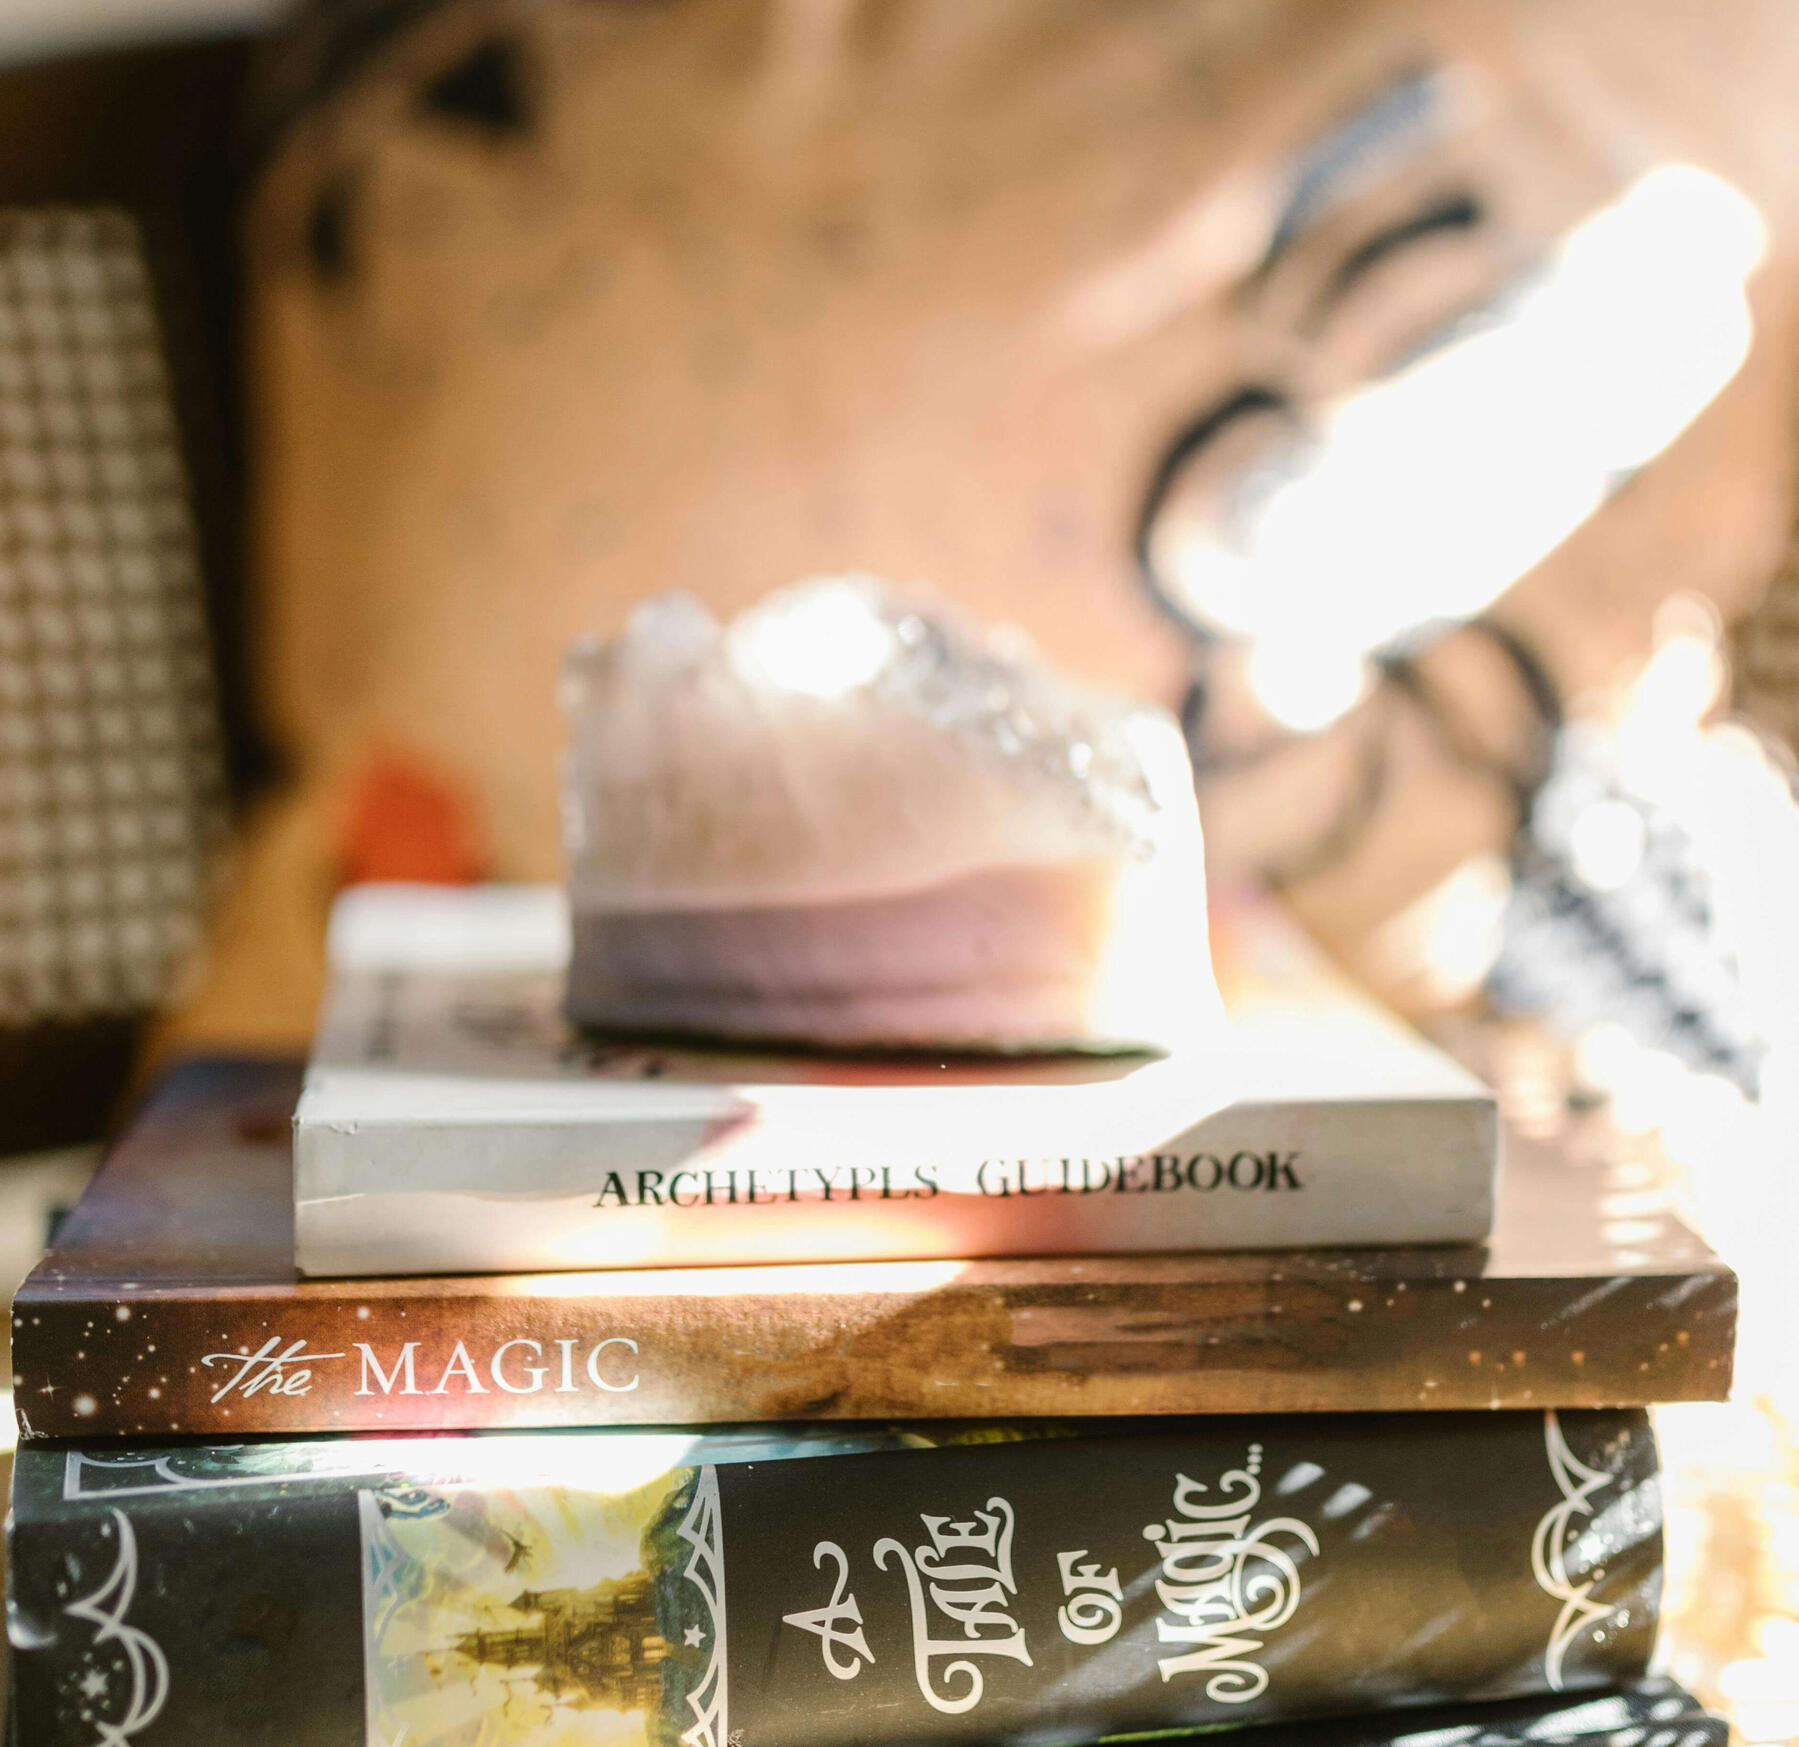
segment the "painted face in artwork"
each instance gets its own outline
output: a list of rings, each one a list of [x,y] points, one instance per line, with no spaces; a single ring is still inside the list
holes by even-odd
[[[981,618],[1019,621],[1058,665],[1187,707],[1216,858],[1305,877],[1362,831],[1370,786],[1423,778],[1451,845],[1505,830],[1547,714],[1634,648],[1668,580],[1664,561],[1634,615],[1587,585],[1666,547],[1666,526],[1745,445],[1682,436],[1737,387],[1753,329],[1743,287],[1768,245],[1764,216],[1731,178],[1656,143],[1654,81],[1589,82],[1604,7],[1527,25],[1514,10],[1169,0],[1135,7],[613,0],[393,3],[303,23],[272,65],[271,128],[249,229],[266,694],[326,840],[373,762],[440,783],[481,868],[506,878],[557,874],[555,665],[575,634],[613,629],[644,594],[679,586],[728,611],[801,574],[854,568],[935,585]],[[1648,506],[1613,515],[1621,486],[1673,444],[1694,458]],[[1478,742],[1475,778],[1405,689],[1476,698],[1450,732]],[[1684,581],[1727,597],[1744,569],[1739,539],[1694,552]],[[1402,856],[1374,882],[1381,894],[1425,877]]]

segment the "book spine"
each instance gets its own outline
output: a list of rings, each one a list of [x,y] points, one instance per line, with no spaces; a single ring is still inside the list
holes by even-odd
[[[514,1747],[605,1737],[655,1747],[836,1747],[1057,1741],[1576,1689],[1640,1676],[1652,1645],[1661,1577],[1654,1448],[1640,1412],[1209,1420],[1072,1435],[1066,1426],[962,1428],[795,1443],[622,1434],[528,1441],[425,1440],[401,1448],[344,1443],[22,1453],[13,1511],[11,1628],[23,1735],[39,1747],[86,1747],[97,1738],[134,1747],[432,1747],[503,1715]]]
[[[1250,1104],[1228,1108],[1195,1127],[1140,1131],[1127,1148],[1092,1135],[1035,1140],[934,1132],[927,1157],[905,1149],[878,1122],[812,1135],[804,1148],[758,1146],[755,1130],[620,1140],[583,1123],[540,1119],[502,1126],[434,1120],[345,1124],[308,1121],[304,1101],[296,1134],[296,1258],[301,1272],[318,1277],[527,1272],[618,1266],[750,1265],[791,1260],[878,1260],[1340,1246],[1404,1246],[1483,1241],[1492,1225],[1497,1119],[1490,1098]]]
[[[1388,1274],[1369,1256],[1280,1269],[1271,1281],[1260,1258],[1078,1260],[1060,1264],[931,1262],[419,1283],[382,1281],[109,1294],[94,1284],[67,1295],[51,1276],[29,1282],[13,1303],[14,1404],[22,1439],[263,1435],[870,1419],[1599,1406],[1724,1397],[1736,1285],[1726,1272],[1485,1280],[1477,1253],[1446,1251],[1439,1267]]]

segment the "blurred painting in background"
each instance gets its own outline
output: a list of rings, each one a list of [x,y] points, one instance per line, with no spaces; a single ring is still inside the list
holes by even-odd
[[[1694,6],[1182,3],[1135,6],[446,0],[305,8],[267,50],[248,124],[246,242],[258,691],[289,778],[258,805],[199,993],[170,1035],[299,1044],[311,1019],[324,903],[349,875],[551,877],[557,870],[555,661],[578,632],[613,629],[647,591],[683,586],[725,612],[796,575],[857,567],[934,585],[984,617],[1017,620],[1059,664],[1184,705],[1218,870],[1270,877],[1354,969],[1418,1012],[1494,983],[1519,1004],[1544,999],[1528,963],[1501,957],[1508,928],[1656,980],[1605,909],[1619,889],[1584,885],[1556,824],[1574,791],[1617,803],[1578,834],[1665,845],[1665,807],[1621,792],[1603,747],[1682,597],[1714,642],[1752,610],[1781,553],[1791,448],[1786,299],[1794,165],[1769,128],[1799,37],[1779,7],[1740,7],[1726,33]],[[1647,1020],[1705,1067],[1746,1084],[1757,1049],[1706,899],[1676,847],[1642,859],[1641,934],[1686,917],[1699,941]]]

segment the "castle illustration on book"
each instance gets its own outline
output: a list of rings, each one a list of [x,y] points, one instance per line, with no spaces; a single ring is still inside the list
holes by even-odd
[[[359,1494],[363,1541],[365,1662],[370,1747],[424,1747],[474,1738],[497,1747],[723,1747],[723,1639],[716,1479],[710,1469],[669,1470],[631,1491],[608,1495],[552,1486],[505,1489],[374,1487]]]
[[[661,1706],[663,1666],[670,1648],[659,1632],[651,1581],[646,1573],[635,1572],[622,1579],[608,1579],[586,1589],[524,1590],[508,1606],[531,1624],[505,1628],[477,1627],[457,1634],[452,1642],[456,1657],[476,1667],[532,1670],[535,1685],[563,1705],[626,1712],[653,1712]]]

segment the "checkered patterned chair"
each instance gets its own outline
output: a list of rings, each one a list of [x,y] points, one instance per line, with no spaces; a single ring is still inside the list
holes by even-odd
[[[124,1074],[139,1021],[165,997],[195,941],[207,873],[225,822],[224,764],[198,544],[167,356],[138,223],[121,210],[47,207],[0,211],[0,1155],[96,1133]]]

